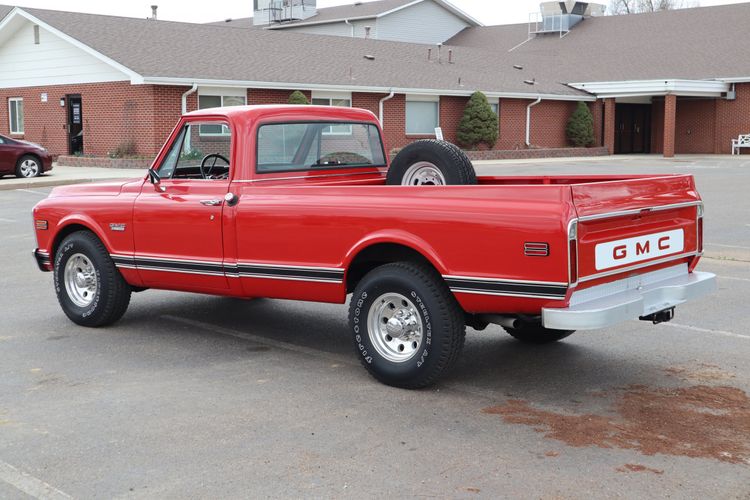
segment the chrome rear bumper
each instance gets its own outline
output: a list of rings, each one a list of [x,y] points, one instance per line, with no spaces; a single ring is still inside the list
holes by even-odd
[[[687,264],[669,268],[593,287],[573,293],[569,307],[558,309],[545,307],[542,311],[542,323],[545,328],[564,330],[588,330],[607,327],[628,320],[635,319],[668,309],[708,294],[716,289],[716,277],[713,273],[699,272],[688,273]]]

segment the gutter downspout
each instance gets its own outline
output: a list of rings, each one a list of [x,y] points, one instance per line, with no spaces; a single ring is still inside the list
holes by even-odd
[[[344,22],[351,27],[351,37],[355,37],[355,26],[351,23],[350,23],[349,19],[345,19]]]
[[[384,103],[389,100],[393,98],[395,95],[395,91],[391,90],[389,95],[379,101],[379,119],[381,127],[382,129],[383,127],[384,113]]]
[[[540,95],[535,102],[531,103],[527,106],[526,115],[526,130],[525,143],[527,147],[531,147],[530,138],[531,116],[531,108],[536,105],[540,103],[542,99]]]
[[[198,83],[194,83],[190,89],[184,93],[183,92],[181,100],[182,106],[182,113],[183,115],[187,113],[187,96],[197,91],[198,87]]]

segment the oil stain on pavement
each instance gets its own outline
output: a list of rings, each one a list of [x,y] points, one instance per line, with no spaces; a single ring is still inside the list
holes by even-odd
[[[633,449],[645,455],[663,454],[696,458],[708,458],[730,463],[750,464],[750,399],[744,391],[734,387],[697,385],[683,388],[653,388],[637,385],[616,392],[611,416],[592,414],[567,414],[536,408],[525,400],[509,400],[501,405],[482,409],[483,413],[501,416],[504,422],[531,426],[538,432],[545,433],[545,437],[561,441],[570,446]]]

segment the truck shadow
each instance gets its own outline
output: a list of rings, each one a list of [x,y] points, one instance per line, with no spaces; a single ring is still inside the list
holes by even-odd
[[[464,351],[455,369],[444,378],[438,388],[456,383],[496,393],[498,397],[513,397],[517,394],[536,395],[533,399],[555,401],[576,401],[586,394],[636,384],[650,384],[665,377],[665,367],[632,357],[622,357],[617,354],[627,350],[613,349],[611,334],[580,332],[561,342],[541,346],[521,344],[498,327],[490,326],[483,333],[468,329]],[[359,364],[352,347],[347,321],[348,306],[261,299],[246,300],[195,295],[177,295],[166,292],[147,292],[164,294],[159,300],[136,300],[120,324],[140,329],[144,325],[151,325],[155,317],[176,317],[210,326],[214,326],[274,341],[278,341],[351,359],[352,369],[359,370]],[[180,329],[181,335],[211,335],[206,330],[199,328]],[[160,333],[151,328],[148,335]]]

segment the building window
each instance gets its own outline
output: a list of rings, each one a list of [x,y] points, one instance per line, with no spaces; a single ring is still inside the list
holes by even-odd
[[[10,125],[9,129],[11,134],[20,135],[24,134],[24,115],[23,98],[11,98],[9,101],[9,115]]]
[[[427,96],[407,96],[406,101],[406,135],[434,135],[436,127],[439,127],[439,97]]]
[[[490,105],[493,111],[498,118],[499,120],[499,102],[495,102],[497,103],[490,103]]]
[[[246,96],[209,95],[199,95],[198,100],[198,109],[204,109],[220,107],[242,106],[246,104]],[[200,125],[199,130],[200,135],[209,136],[225,136],[230,134],[229,128],[225,125],[220,125]]]
[[[329,106],[352,107],[352,103],[351,94],[342,94],[318,92],[313,92],[311,102],[312,105]],[[330,126],[323,130],[322,135],[352,135],[352,128],[348,125],[342,125],[340,126]]]

